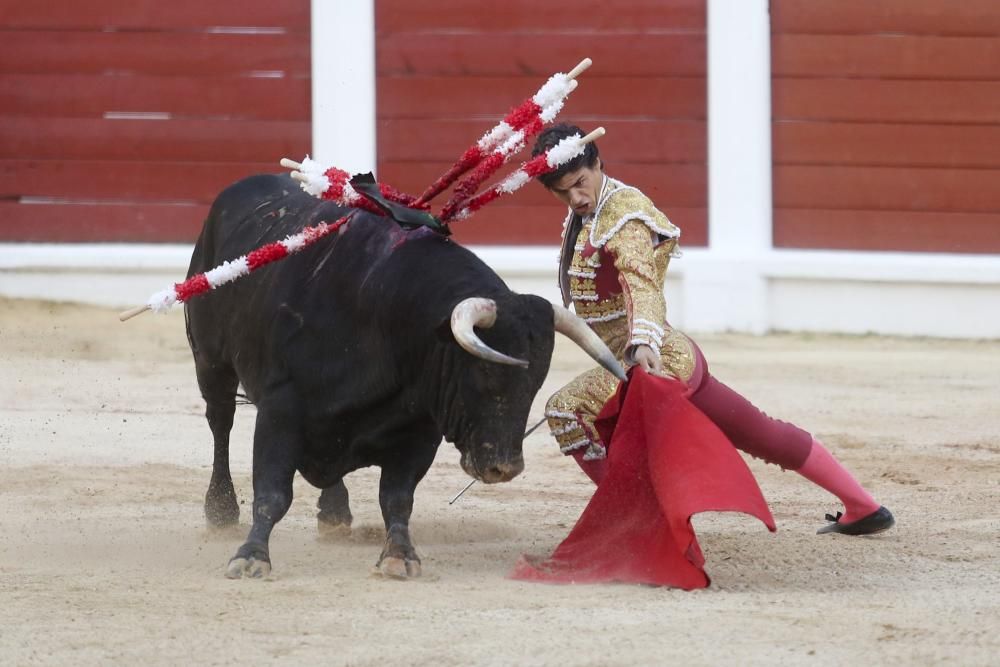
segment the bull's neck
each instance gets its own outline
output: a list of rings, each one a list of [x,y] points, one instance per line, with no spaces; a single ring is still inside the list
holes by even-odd
[[[426,355],[420,366],[422,373],[415,385],[420,393],[418,400],[422,401],[426,410],[431,416],[448,441],[453,442],[461,435],[464,425],[462,414],[459,381],[459,366],[457,355],[465,352],[458,349],[450,349],[455,345],[436,341]]]

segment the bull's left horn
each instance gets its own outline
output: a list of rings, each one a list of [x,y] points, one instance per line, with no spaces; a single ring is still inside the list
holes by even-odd
[[[621,365],[607,346],[583,320],[562,306],[553,304],[555,327],[556,331],[566,336],[578,345],[596,361],[620,380],[626,381],[627,377]]]
[[[495,323],[497,315],[496,302],[490,299],[473,297],[463,300],[454,307],[451,317],[451,330],[458,344],[472,355],[496,363],[525,367],[529,365],[527,361],[514,358],[501,353],[489,347],[474,333],[474,327],[491,328]]]

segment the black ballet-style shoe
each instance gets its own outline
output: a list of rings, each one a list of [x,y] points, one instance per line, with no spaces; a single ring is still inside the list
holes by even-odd
[[[838,522],[842,515],[839,511],[835,517],[827,513],[825,517],[830,523],[818,529],[817,534],[835,533],[854,536],[876,534],[892,528],[895,524],[895,520],[891,512],[882,505],[878,510],[856,521],[844,524]]]

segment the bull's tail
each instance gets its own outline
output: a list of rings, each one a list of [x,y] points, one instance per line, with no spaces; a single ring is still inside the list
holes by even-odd
[[[207,247],[213,245],[213,236],[208,232],[211,219],[211,212],[203,224],[202,228],[193,250],[187,274],[187,278],[202,272],[210,267],[205,266],[206,257],[210,258],[214,256],[214,247]],[[187,339],[193,353],[197,354],[198,350],[191,332],[189,312],[186,302],[184,308],[185,330]]]

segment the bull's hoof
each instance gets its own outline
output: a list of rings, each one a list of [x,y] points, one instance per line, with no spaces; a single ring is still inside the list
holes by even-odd
[[[208,527],[215,529],[222,529],[238,525],[240,513],[239,505],[231,485],[227,488],[210,488],[205,498],[204,511]]]
[[[225,576],[230,579],[238,579],[245,578],[262,579],[268,577],[271,571],[271,564],[265,560],[260,560],[253,557],[246,558],[240,557],[234,557],[229,563],[226,570]]]
[[[317,522],[318,536],[320,540],[327,541],[342,541],[350,538],[352,531],[350,522],[333,522],[318,518]]]
[[[421,576],[421,564],[419,560],[411,560],[394,557],[385,557],[377,564],[375,573],[387,578],[404,580]]]

